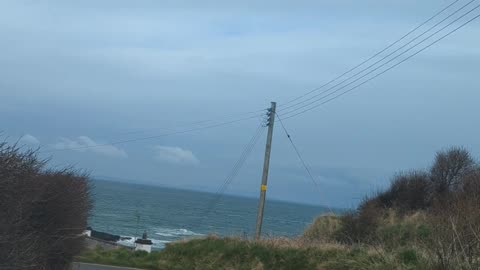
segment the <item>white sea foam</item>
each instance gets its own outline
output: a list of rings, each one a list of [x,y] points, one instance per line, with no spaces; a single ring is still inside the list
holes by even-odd
[[[204,234],[197,233],[186,229],[180,228],[182,229],[176,229],[162,228],[158,228],[155,233],[157,235],[163,236],[166,237],[174,237],[176,238],[184,236],[201,236]]]
[[[163,240],[152,239],[152,241],[154,245],[157,244],[166,244],[171,242],[173,241]]]
[[[119,240],[117,243],[121,245],[132,247],[136,246],[135,245],[135,237],[129,236],[121,236],[124,237],[130,237],[130,239]],[[153,247],[160,248],[164,248],[165,246],[165,244],[172,242],[168,240],[167,240],[149,239],[152,241],[153,245]]]
[[[125,246],[130,246],[130,247],[134,246],[135,238],[130,236],[121,236],[124,237],[130,237],[130,239],[125,239],[117,241],[117,243]]]
[[[164,233],[156,232],[158,233],[154,233],[157,235],[167,237],[174,237],[175,235],[168,233]]]

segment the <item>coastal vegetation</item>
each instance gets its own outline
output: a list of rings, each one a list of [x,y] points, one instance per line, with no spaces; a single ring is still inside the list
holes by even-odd
[[[239,238],[222,238],[211,236],[204,239],[199,239],[169,244],[164,250],[150,253],[142,252],[130,252],[124,249],[107,251],[99,248],[85,253],[77,259],[82,262],[131,267],[143,269],[161,270],[174,269],[237,269],[254,270],[273,269],[277,270],[290,269],[340,269],[371,269],[375,270],[392,269],[414,269],[421,266],[422,261],[415,259],[411,259],[408,253],[402,252],[397,254],[389,253],[380,253],[376,250],[365,247],[352,247],[336,244],[311,245],[298,239],[271,239],[259,241],[251,241]]]
[[[62,270],[67,268],[75,256],[83,250],[83,232],[86,227],[92,204],[90,193],[90,182],[88,176],[71,169],[52,170],[47,168],[47,162],[38,158],[36,151],[30,150],[23,151],[18,146],[0,142],[0,269],[53,270]]]
[[[257,241],[239,238],[221,238],[212,236],[205,238],[168,244],[164,250],[149,254],[142,252],[129,252],[125,250],[107,251],[100,249],[90,251],[77,258],[81,261],[136,267],[146,269],[342,269],[480,269],[480,168],[468,151],[462,148],[453,148],[438,152],[432,165],[428,170],[418,170],[394,175],[388,188],[374,193],[363,200],[357,209],[340,216],[332,215],[322,215],[299,237],[295,239],[274,238]]]

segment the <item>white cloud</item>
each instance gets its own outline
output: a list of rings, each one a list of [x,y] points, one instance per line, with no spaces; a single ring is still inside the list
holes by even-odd
[[[183,149],[179,147],[161,146],[154,146],[153,148],[155,152],[154,159],[158,161],[176,164],[180,164],[195,165],[199,164],[198,158],[194,155],[192,151]]]
[[[73,151],[84,152],[91,152],[117,158],[127,158],[128,156],[126,152],[122,149],[116,147],[112,145],[108,145],[96,142],[90,138],[86,136],[80,136],[75,139],[64,138],[64,137],[60,138],[60,141],[52,146],[56,149],[68,149]]]
[[[19,141],[20,144],[33,145],[39,145],[40,143],[40,141],[35,137],[29,134],[25,134],[27,135],[22,136]]]

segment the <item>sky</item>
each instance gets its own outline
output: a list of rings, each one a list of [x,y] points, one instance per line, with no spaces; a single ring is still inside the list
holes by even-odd
[[[87,171],[96,178],[214,192],[221,186],[262,120],[255,118],[213,128],[189,132],[184,131],[254,115],[246,113],[267,108],[272,100],[278,102],[281,117],[283,104],[329,81],[370,57],[451,3],[445,0],[405,1],[354,0],[304,1],[211,1],[41,0],[0,0],[0,129],[7,141],[18,142],[25,148],[40,147],[40,156],[51,158],[50,167],[61,168],[71,165]],[[480,21],[475,21],[403,64],[340,98],[284,122],[303,158],[309,165],[317,183],[318,190],[308,176],[278,122],[275,127],[267,198],[335,207],[354,207],[364,196],[387,186],[393,174],[411,169],[427,169],[437,151],[459,145],[468,148],[475,157],[480,157],[478,69],[480,58]],[[262,170],[265,132],[228,189],[228,193],[246,196],[258,196]],[[154,138],[112,145],[108,143],[147,137]],[[468,2],[463,0],[446,11],[447,15]],[[479,8],[463,20],[480,14]],[[474,2],[463,10],[469,10],[479,4]],[[178,131],[172,136],[157,136]],[[417,32],[437,22],[439,18]]]

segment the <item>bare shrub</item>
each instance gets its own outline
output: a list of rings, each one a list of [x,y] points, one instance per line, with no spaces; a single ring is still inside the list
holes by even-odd
[[[38,159],[34,151],[23,152],[15,146],[9,146],[3,142],[0,147],[0,269],[43,269],[56,270],[66,269],[73,258],[83,248],[83,239],[80,235],[86,227],[88,216],[92,207],[92,202],[90,196],[90,182],[87,176],[71,170],[53,171],[45,171],[45,162]]]
[[[480,172],[474,171],[462,179],[462,187],[454,193],[450,193],[448,197],[448,204],[443,200],[437,200],[430,210],[429,221],[433,231],[432,235],[432,239],[428,246],[433,252],[441,269],[450,269],[454,266],[459,266],[465,269],[480,269],[480,212],[479,208],[480,202]]]
[[[445,151],[441,151],[436,154],[434,163],[430,171],[433,191],[439,197],[443,196],[446,192],[457,190],[461,183],[463,178],[475,170],[476,165],[474,160],[466,149],[461,147],[453,147]]]
[[[422,171],[411,171],[411,172],[399,174],[394,177],[389,188],[384,192],[380,193],[377,197],[378,203],[382,205],[385,208],[393,208],[403,213],[413,211],[426,209],[429,205],[429,198],[428,194],[430,188],[429,177],[427,173]]]
[[[1,143],[0,146],[0,245],[0,268],[14,269],[27,268],[35,264],[39,259],[39,254],[35,252],[33,245],[40,241],[35,233],[26,229],[29,225],[25,217],[32,212],[32,206],[29,202],[35,193],[35,188],[30,183],[34,175],[38,174],[45,163],[38,160],[33,151],[22,152],[15,146],[10,146],[5,143]]]
[[[378,195],[373,195],[375,196],[365,198],[356,211],[349,212],[341,217],[341,227],[336,234],[336,239],[341,242],[349,244],[366,243],[372,243],[372,238],[378,226],[380,220],[384,214],[384,209],[378,201]]]

